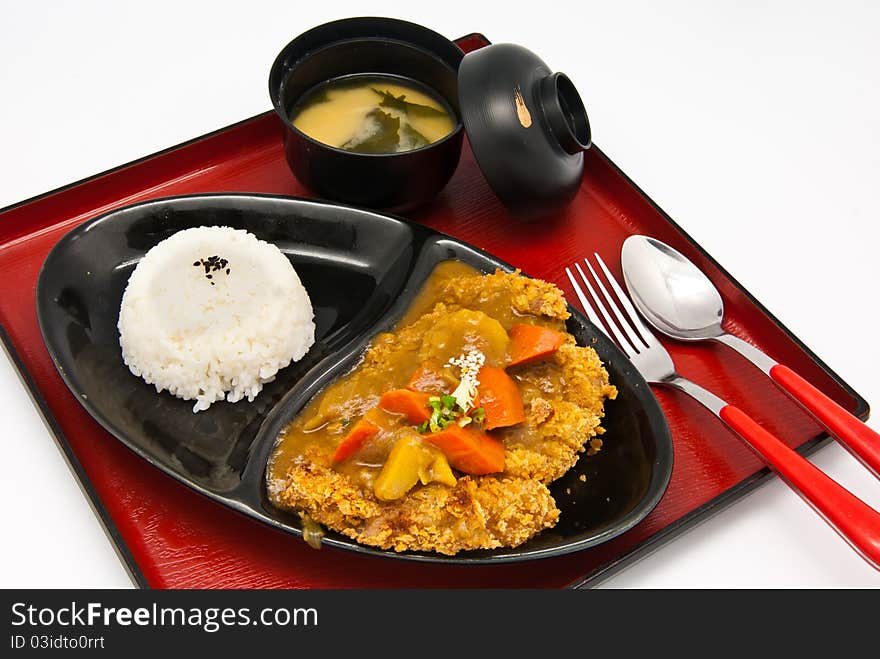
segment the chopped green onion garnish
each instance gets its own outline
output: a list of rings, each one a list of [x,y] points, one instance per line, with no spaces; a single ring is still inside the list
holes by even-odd
[[[482,406],[473,411],[472,417],[474,421],[478,423],[483,423],[485,419],[485,410]]]

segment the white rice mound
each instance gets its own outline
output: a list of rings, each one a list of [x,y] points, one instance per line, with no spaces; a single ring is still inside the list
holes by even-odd
[[[123,359],[130,371],[156,387],[183,399],[196,401],[192,412],[208,409],[214,401],[237,402],[245,397],[252,402],[264,384],[273,380],[278,370],[303,357],[314,342],[313,306],[291,263],[276,246],[260,240],[248,232],[227,227],[198,227],[178,232],[150,249],[132,273],[122,298],[118,327]]]

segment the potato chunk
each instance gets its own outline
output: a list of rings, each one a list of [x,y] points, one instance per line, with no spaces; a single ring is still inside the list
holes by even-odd
[[[456,480],[444,455],[438,450],[425,443],[418,434],[410,430],[404,430],[396,441],[381,471],[374,484],[374,493],[377,498],[384,501],[393,501],[401,498],[420,481],[424,485],[433,482],[438,482],[452,486],[456,485]]]
[[[503,366],[506,359],[509,337],[503,326],[496,320],[483,312],[466,309],[460,309],[443,317],[425,333],[419,354],[422,360],[436,360],[444,364],[450,359],[472,350],[481,352],[485,355],[487,364]]]

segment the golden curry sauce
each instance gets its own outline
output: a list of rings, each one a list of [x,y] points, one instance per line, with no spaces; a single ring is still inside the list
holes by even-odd
[[[603,399],[617,394],[593,349],[577,347],[565,328],[567,307],[560,291],[554,285],[508,273],[484,275],[462,262],[450,261],[438,265],[395,328],[374,338],[357,368],[325,388],[281,433],[268,468],[269,494],[276,505],[306,512],[317,521],[368,544],[454,553],[460,549],[518,544],[551,524],[559,514],[545,486],[572,467],[581,451],[599,451]],[[491,510],[493,505],[506,506],[504,514],[519,515],[524,528],[498,518],[503,530],[468,530],[461,514],[453,518],[463,528],[454,531],[442,518],[444,506],[452,511],[454,505]],[[463,406],[451,403],[470,381],[465,369],[454,365],[467,356],[480,359],[474,400]],[[420,418],[418,409],[406,413],[384,403],[386,393],[414,391],[418,401],[429,400]],[[445,431],[456,436],[465,433],[479,445],[473,456],[461,455],[459,444],[439,441]],[[367,426],[366,440],[351,444],[351,437]],[[358,447],[337,460],[342,444]],[[499,381],[504,393],[494,396],[490,383]],[[531,507],[527,515],[515,507]]]

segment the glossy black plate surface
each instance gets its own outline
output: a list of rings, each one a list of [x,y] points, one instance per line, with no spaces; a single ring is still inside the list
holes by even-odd
[[[456,258],[486,272],[513,267],[477,249],[432,230],[381,214],[327,203],[267,195],[217,194],[160,199],[116,210],[77,227],[60,241],[46,259],[38,281],[36,305],[43,338],[61,376],[85,409],[103,426],[138,455],[195,490],[256,519],[295,534],[301,534],[299,517],[273,508],[265,495],[265,467],[279,430],[325,385],[351,368],[373,335],[394,325],[437,263]],[[181,229],[205,225],[221,225],[245,229],[279,247],[290,259],[310,295],[315,312],[316,343],[303,360],[285,369],[252,402],[214,403],[209,410],[192,414],[192,403],[161,393],[130,373],[122,361],[117,332],[119,305],[128,277],[148,249]],[[599,544],[631,528],[657,504],[668,483],[672,466],[672,442],[664,417],[649,387],[621,352],[574,309],[568,328],[581,344],[596,348],[620,394],[606,405],[606,445],[597,456],[583,457],[578,466],[550,487],[562,513],[558,525],[518,548],[462,553],[454,557],[411,552],[401,554],[363,546],[333,532],[324,537],[327,545],[380,555],[435,562],[484,563],[534,559],[566,553]],[[586,484],[576,477],[586,472]]]

